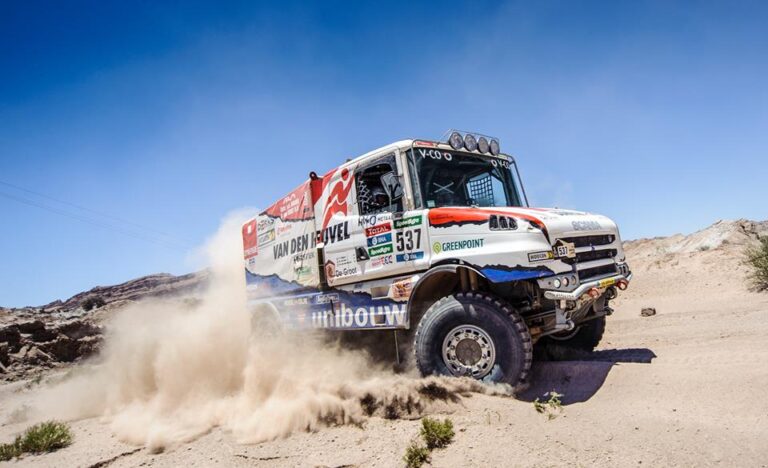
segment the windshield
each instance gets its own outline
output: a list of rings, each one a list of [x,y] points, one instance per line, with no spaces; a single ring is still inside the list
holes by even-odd
[[[451,206],[500,207],[514,207],[523,206],[513,174],[513,163],[505,159],[443,150],[432,148],[413,148],[408,154],[412,183],[417,194],[416,199],[418,205],[428,208]]]

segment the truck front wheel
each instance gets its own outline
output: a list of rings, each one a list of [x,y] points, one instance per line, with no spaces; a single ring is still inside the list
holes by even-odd
[[[438,374],[442,375],[465,376],[491,382],[501,382],[516,386],[524,383],[530,369],[532,358],[532,341],[527,327],[520,316],[507,304],[492,296],[479,293],[460,293],[440,299],[432,305],[423,316],[416,329],[414,351],[417,365],[422,375]]]

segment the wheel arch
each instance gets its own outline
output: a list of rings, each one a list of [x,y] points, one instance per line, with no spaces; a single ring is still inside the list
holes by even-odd
[[[461,276],[463,271],[477,276],[478,282],[489,283],[488,278],[472,265],[461,263],[457,260],[449,260],[431,268],[419,279],[410,295],[408,303],[408,311],[409,329],[414,329],[425,312],[433,303],[451,293],[461,291]]]

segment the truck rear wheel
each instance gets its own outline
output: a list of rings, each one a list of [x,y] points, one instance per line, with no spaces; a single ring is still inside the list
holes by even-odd
[[[532,341],[527,327],[520,316],[507,304],[492,296],[479,293],[460,293],[440,299],[426,311],[417,328],[414,343],[414,352],[417,365],[422,375],[434,374],[472,377],[483,381],[507,383],[514,386],[524,383],[528,375],[532,359]]]

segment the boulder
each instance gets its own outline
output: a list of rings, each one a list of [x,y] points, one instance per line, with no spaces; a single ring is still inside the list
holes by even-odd
[[[92,354],[97,351],[100,347],[103,339],[100,335],[95,335],[82,338],[83,339],[78,340],[79,345],[78,350],[80,357],[86,357]]]
[[[102,331],[101,327],[92,324],[92,323],[79,320],[73,320],[73,321],[60,325],[54,329],[57,334],[64,335],[71,339],[77,340],[89,336],[96,335],[100,335]]]
[[[642,308],[640,315],[643,317],[648,317],[656,315],[656,309],[651,307],[644,307],[646,308]]]
[[[40,364],[52,361],[52,357],[48,354],[37,347],[32,347],[27,353],[25,357],[25,362],[33,364]]]
[[[45,332],[45,325],[42,321],[38,320],[33,321],[23,322],[13,325],[20,333],[33,335],[37,333]]]
[[[17,350],[21,339],[21,335],[18,329],[13,326],[7,326],[9,327],[0,328],[0,343],[7,343],[11,350]]]
[[[9,363],[9,345],[6,343],[0,343],[0,365],[5,365],[6,367]]]
[[[9,354],[10,359],[13,361],[21,362],[25,359],[27,354],[29,350],[29,346],[27,345],[23,345],[17,352]]]
[[[80,355],[79,349],[80,345],[78,341],[65,336],[60,335],[56,340],[41,345],[45,350],[48,353],[60,361],[67,362],[71,362],[77,359]]]

